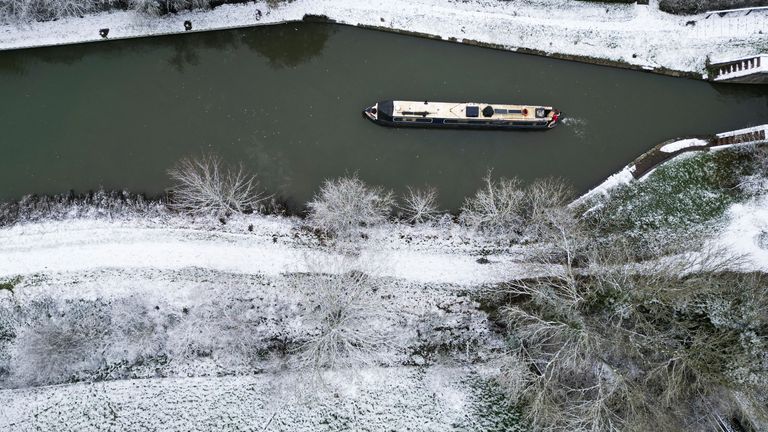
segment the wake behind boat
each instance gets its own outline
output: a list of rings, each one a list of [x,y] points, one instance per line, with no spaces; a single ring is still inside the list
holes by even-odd
[[[382,101],[363,110],[363,115],[375,123],[386,126],[399,127],[433,127],[456,128],[497,129],[548,129],[554,127],[561,117],[560,111],[551,107],[543,106],[495,104],[479,103],[467,103],[400,101]]]

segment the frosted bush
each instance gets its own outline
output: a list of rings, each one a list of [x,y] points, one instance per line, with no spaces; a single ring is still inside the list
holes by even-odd
[[[396,345],[393,330],[395,317],[385,299],[387,287],[383,281],[360,271],[354,263],[344,260],[317,264],[319,274],[310,278],[295,276],[294,283],[298,292],[303,293],[303,306],[302,317],[306,327],[313,330],[296,349],[298,363],[302,368],[319,369],[345,367],[356,367],[378,363],[387,363],[392,350]]]
[[[523,214],[526,196],[520,184],[519,180],[502,178],[494,180],[490,173],[483,179],[484,185],[474,196],[466,199],[461,211],[461,220],[467,225],[491,235],[500,236],[513,240],[519,238],[523,225]]]
[[[394,203],[393,193],[377,186],[368,186],[356,176],[330,180],[326,180],[313,200],[308,203],[309,212],[308,219],[311,225],[331,235],[344,236],[354,234],[362,227],[374,226],[387,221]]]
[[[91,303],[86,307],[77,303],[60,307],[44,306],[39,317],[31,322],[19,326],[11,351],[11,381],[21,385],[47,385],[76,380],[93,373],[105,364],[103,354],[106,349],[110,326],[110,317]]]
[[[212,215],[221,216],[233,213],[240,213],[253,210],[266,198],[259,188],[259,184],[255,177],[246,173],[242,165],[235,168],[224,166],[223,162],[219,157],[212,155],[205,155],[196,159],[183,159],[172,169],[167,172],[175,183],[171,190],[171,200],[170,207],[176,210],[202,215]]]
[[[424,189],[413,189],[408,186],[408,191],[403,198],[402,203],[400,207],[403,212],[407,222],[417,224],[422,223],[436,219],[439,214],[437,204],[437,190],[432,187]]]

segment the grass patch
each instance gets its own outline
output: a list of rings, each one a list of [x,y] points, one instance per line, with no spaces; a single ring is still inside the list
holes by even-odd
[[[527,430],[527,426],[523,420],[517,407],[510,405],[509,401],[496,382],[492,379],[480,377],[474,377],[471,381],[472,395],[469,402],[469,409],[475,415],[471,416],[474,420],[471,424],[453,425],[462,430],[467,430],[491,432],[519,432]]]
[[[713,222],[720,218],[730,205],[745,199],[745,194],[737,187],[742,176],[751,174],[753,170],[750,153],[735,148],[714,152],[703,152],[667,162],[659,167],[642,181],[633,182],[615,190],[594,217],[601,219],[603,228],[610,232],[639,233],[663,229],[691,228]]]
[[[0,281],[0,291],[5,290],[9,291],[13,293],[16,286],[20,283],[22,279],[19,275],[15,277],[8,280]]]

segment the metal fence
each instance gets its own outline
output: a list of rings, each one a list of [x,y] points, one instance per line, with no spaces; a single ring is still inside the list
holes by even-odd
[[[705,12],[704,18],[686,22],[686,26],[693,26],[698,36],[709,37],[723,37],[740,36],[764,33],[768,40],[768,7],[754,7],[752,8],[744,8],[714,11]]]

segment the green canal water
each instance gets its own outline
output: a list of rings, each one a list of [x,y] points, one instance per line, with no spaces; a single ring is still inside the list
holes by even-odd
[[[7,52],[0,54],[0,199],[16,199],[27,193],[83,192],[100,187],[156,194],[168,186],[166,171],[178,158],[212,151],[259,174],[265,188],[298,203],[308,201],[324,179],[355,173],[366,181],[402,191],[406,185],[438,187],[443,205],[453,209],[480,185],[481,176],[491,167],[495,174],[529,180],[544,176],[562,176],[584,191],[653,145],[670,138],[740,128],[768,122],[768,87],[717,85],[638,72],[575,63],[347,27],[305,23],[269,27]],[[564,111],[568,119],[557,128],[544,132],[434,130],[395,130],[377,126],[361,118],[360,109],[382,99],[473,101],[554,105]]]

